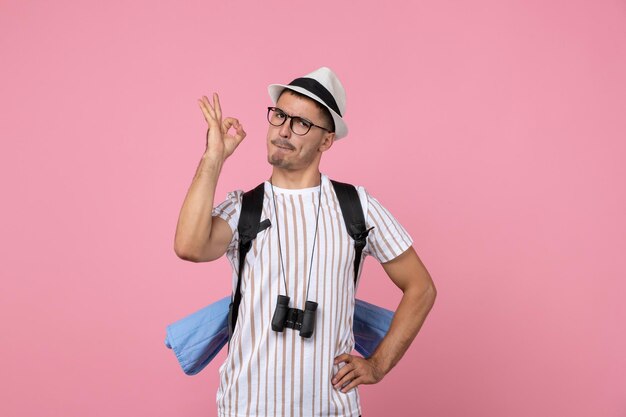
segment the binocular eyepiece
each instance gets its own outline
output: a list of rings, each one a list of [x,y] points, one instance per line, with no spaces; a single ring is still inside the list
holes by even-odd
[[[316,302],[306,301],[304,311],[296,308],[289,308],[290,297],[278,294],[276,306],[272,321],[272,329],[278,332],[282,332],[285,327],[299,330],[301,337],[310,338],[314,332],[315,326],[316,310],[318,305]]]

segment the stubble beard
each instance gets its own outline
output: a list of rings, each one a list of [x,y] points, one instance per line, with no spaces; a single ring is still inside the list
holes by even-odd
[[[284,156],[279,155],[277,152],[272,153],[268,151],[268,158],[267,156],[268,163],[277,168],[288,170],[295,170],[304,169],[301,167],[307,167],[314,162],[316,156],[312,154],[303,154],[299,155],[299,159],[292,160]]]
[[[286,169],[293,169],[293,161],[288,161],[284,156],[280,156],[276,151],[272,152],[268,147],[268,163],[277,168]],[[281,145],[286,147],[286,143],[281,143],[281,141],[277,139],[270,142],[275,146],[277,146]]]
[[[275,167],[283,169],[290,169],[292,166],[292,164],[288,162],[283,158],[279,157],[275,155],[268,155],[268,163]]]

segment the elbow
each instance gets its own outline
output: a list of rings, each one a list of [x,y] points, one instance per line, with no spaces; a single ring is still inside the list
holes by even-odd
[[[175,253],[177,256],[179,258],[186,261],[196,262],[196,259],[189,253],[179,249],[175,248]]]
[[[194,251],[187,247],[179,244],[175,241],[174,247],[174,251],[178,258],[186,261],[195,262],[193,263],[201,262],[201,260]]]
[[[436,298],[437,294],[437,290],[434,283],[431,277],[429,284],[427,288],[427,291],[430,293],[433,300]]]
[[[437,290],[430,276],[428,276],[429,279],[425,282],[420,283],[416,281],[413,286],[407,289],[410,294],[417,300],[421,303],[425,303],[431,306],[433,305],[436,299],[437,295]]]
[[[428,297],[430,298],[431,302],[431,306],[434,305],[437,295],[437,290],[434,284],[434,283],[431,282],[427,289]]]
[[[174,247],[174,251],[179,258],[186,261],[197,263],[210,262],[215,260],[221,257],[211,253],[204,253],[201,251],[188,246],[184,246],[175,244]]]
[[[429,273],[428,275],[428,281],[426,286],[424,290],[425,296],[430,300],[431,304],[431,305],[435,303],[434,302],[437,296],[437,290],[435,285]]]

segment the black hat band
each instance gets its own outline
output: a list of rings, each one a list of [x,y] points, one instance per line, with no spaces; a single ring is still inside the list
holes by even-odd
[[[301,77],[294,80],[288,85],[293,86],[297,86],[305,89],[319,97],[327,106],[333,110],[338,114],[342,116],[337,104],[334,98],[330,92],[320,83],[314,79],[305,77]]]

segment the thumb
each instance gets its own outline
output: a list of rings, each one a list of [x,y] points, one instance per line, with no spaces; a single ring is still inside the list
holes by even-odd
[[[246,136],[247,135],[241,124],[237,121],[235,128],[236,129],[236,133],[235,137],[237,141],[237,143],[240,143]]]

